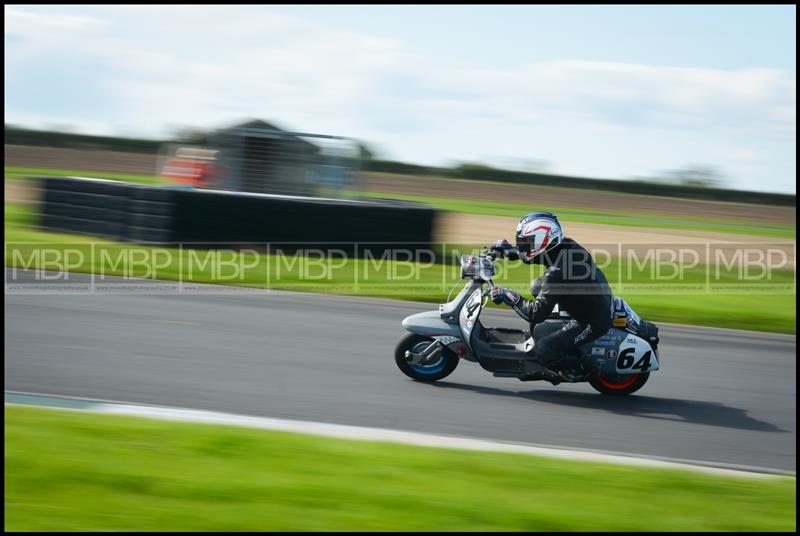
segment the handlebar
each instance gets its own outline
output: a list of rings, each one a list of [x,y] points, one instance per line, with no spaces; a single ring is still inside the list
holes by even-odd
[[[497,257],[497,253],[487,248],[477,256],[462,256],[462,261],[461,277],[464,278],[479,280],[485,282],[490,290],[495,287],[492,279],[496,272],[495,267],[495,261]]]
[[[491,248],[484,250],[481,255],[484,255],[490,258],[493,265],[496,260],[498,256],[496,250]],[[482,280],[487,284],[488,288],[487,291],[489,291],[495,287],[493,281],[491,278]],[[484,291],[484,295],[488,294]],[[494,272],[494,266],[493,269]]]

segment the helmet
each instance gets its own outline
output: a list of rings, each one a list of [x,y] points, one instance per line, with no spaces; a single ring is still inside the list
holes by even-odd
[[[556,215],[548,212],[534,212],[525,216],[519,221],[516,231],[516,244],[522,260],[527,263],[532,263],[543,253],[550,250],[562,242],[563,238],[563,231]]]

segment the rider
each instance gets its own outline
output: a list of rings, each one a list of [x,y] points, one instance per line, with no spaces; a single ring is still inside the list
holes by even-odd
[[[514,290],[498,287],[492,289],[491,296],[494,303],[504,303],[512,308],[533,327],[547,318],[558,302],[560,311],[567,310],[572,318],[564,327],[537,340],[533,352],[541,364],[551,369],[569,369],[577,363],[576,347],[594,340],[608,332],[612,327],[613,305],[612,293],[604,274],[596,265],[588,251],[572,239],[564,236],[562,228],[555,214],[547,212],[534,212],[525,216],[519,221],[516,231],[516,248],[505,240],[498,240],[491,249],[512,260],[520,259],[527,264],[541,264],[548,268],[544,274],[532,284],[533,301],[526,299]]]

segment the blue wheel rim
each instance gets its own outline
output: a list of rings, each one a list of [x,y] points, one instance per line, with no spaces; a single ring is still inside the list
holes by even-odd
[[[442,371],[445,367],[447,362],[447,358],[444,352],[440,355],[439,359],[434,362],[423,365],[419,364],[414,364],[408,363],[411,370],[418,374],[427,376],[436,374]],[[413,352],[419,352],[426,348],[431,342],[425,341],[417,344],[410,350]]]

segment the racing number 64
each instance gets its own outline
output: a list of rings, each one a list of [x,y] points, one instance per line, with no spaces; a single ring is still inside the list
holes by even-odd
[[[649,350],[634,364],[635,358],[634,356],[635,348],[631,346],[620,353],[617,360],[617,369],[636,369],[645,372],[649,369],[651,365],[650,360],[652,352]]]

